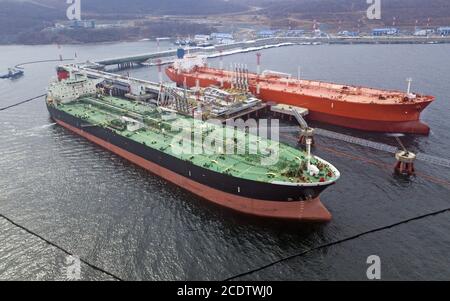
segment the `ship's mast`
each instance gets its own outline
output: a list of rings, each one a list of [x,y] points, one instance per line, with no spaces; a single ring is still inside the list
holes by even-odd
[[[409,95],[411,94],[411,90],[412,78],[407,78],[407,80],[406,80],[408,84],[407,93]]]
[[[307,138],[306,140],[306,144],[307,160],[307,171],[309,172],[311,168],[311,148],[312,140],[309,138]]]
[[[256,55],[257,57],[257,75],[259,76],[261,72],[261,53],[258,52]]]
[[[411,90],[412,78],[408,78],[407,81],[408,85],[407,90],[407,98],[411,100],[412,99],[416,98],[416,94],[415,96],[412,92],[411,94]]]

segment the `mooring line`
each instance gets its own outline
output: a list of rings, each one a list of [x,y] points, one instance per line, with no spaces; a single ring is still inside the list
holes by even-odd
[[[23,69],[22,66],[27,65],[39,63],[55,62],[72,61],[75,59],[53,59],[51,60],[43,60],[33,61],[22,63],[16,65],[15,68],[22,69]]]
[[[390,153],[395,154],[400,150],[396,147],[390,145],[372,141],[348,135],[319,128],[315,128],[315,134],[330,139],[338,140],[343,142],[350,143],[356,145]],[[450,168],[450,159],[435,156],[422,153],[416,153],[416,158],[417,160],[447,168]],[[292,126],[293,127],[284,127],[280,128],[280,132],[287,132],[298,133],[299,131],[298,126],[297,128]],[[397,143],[401,145],[403,150],[405,148],[399,138],[395,137],[397,139]]]
[[[318,246],[304,251],[272,262],[263,266],[236,275],[228,278],[223,281],[229,281],[258,272],[288,260],[305,255],[314,251],[327,248],[336,245],[353,240],[357,239],[364,236],[375,233],[394,228],[395,227],[415,221],[438,215],[445,213],[450,212],[450,208],[445,209],[412,218],[386,226],[378,228],[357,234],[347,238],[324,244]]]
[[[11,224],[21,229],[35,237],[54,247],[68,255],[73,256],[77,256],[60,246],[46,239],[40,235],[19,224],[11,219],[0,213],[0,217],[7,221]],[[111,277],[116,280],[120,281],[124,281],[124,280],[117,276],[101,268],[96,266],[81,258],[79,258],[81,262],[85,264],[93,269],[105,274]]]
[[[324,150],[339,156],[344,157],[348,157],[346,158],[357,160],[366,163],[385,168],[389,168],[391,167],[389,164],[374,160],[364,158],[360,157],[350,154],[336,150],[332,148],[327,147],[320,145],[316,144],[316,148]]]
[[[315,146],[319,149],[322,149],[338,156],[344,157],[356,160],[377,166],[379,167],[389,169],[394,167],[390,165],[382,162],[363,158],[349,154],[327,147],[322,146],[320,145]],[[420,172],[416,172],[415,175],[419,177],[421,177],[434,183],[438,185],[446,186],[444,187],[446,188],[450,188],[450,182],[445,180],[446,179],[440,179],[436,177]]]
[[[440,179],[430,175],[420,172],[416,172],[416,175],[425,179],[430,180],[430,181],[436,183],[434,184],[438,184],[443,185],[448,187],[445,188],[450,188],[450,182],[445,180],[446,179]]]
[[[8,110],[8,109],[18,106],[22,104],[27,103],[40,98],[46,96],[46,94],[43,94],[38,96],[19,102],[12,105],[7,106],[2,108],[0,108],[0,111]]]
[[[328,147],[322,145],[316,144],[316,149],[321,149],[328,152],[340,157],[356,160],[365,163],[373,165],[383,169],[388,169],[386,170],[393,169],[393,165],[388,164],[377,160],[373,160],[356,156],[351,154]],[[420,172],[415,172],[416,176],[423,178],[432,182],[438,185],[440,185],[447,189],[450,189],[450,182],[444,179],[440,179],[436,177]],[[284,134],[280,134],[280,137],[283,137],[289,140],[293,141],[292,137]]]

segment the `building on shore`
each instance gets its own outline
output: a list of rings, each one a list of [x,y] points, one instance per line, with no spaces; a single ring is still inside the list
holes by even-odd
[[[69,26],[72,28],[95,28],[96,26],[96,22],[93,20],[74,20]]]
[[[341,30],[338,34],[338,36],[345,37],[355,37],[359,36],[359,32],[350,31],[346,30],[342,31]]]
[[[442,36],[449,36],[450,34],[450,26],[448,27],[439,27],[437,30],[438,34]]]
[[[235,40],[233,34],[229,33],[225,33],[215,32],[217,33],[213,33],[210,35],[211,39],[215,40],[217,43],[222,44],[230,44],[235,42]]]
[[[258,38],[271,38],[275,37],[276,33],[276,31],[272,30],[262,30],[258,32],[257,35]]]
[[[285,32],[285,36],[290,37],[303,37],[305,34],[305,30],[289,30]]]
[[[211,40],[212,39],[210,35],[198,34],[197,34],[194,36],[194,40],[197,42],[207,42]]]
[[[372,30],[372,35],[375,36],[392,36],[397,35],[401,32],[396,28],[377,28]]]
[[[414,36],[427,36],[431,35],[436,31],[433,29],[418,29],[414,32]]]

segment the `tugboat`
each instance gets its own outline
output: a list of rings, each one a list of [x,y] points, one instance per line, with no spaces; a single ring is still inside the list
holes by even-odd
[[[23,75],[24,73],[24,71],[17,68],[8,68],[8,73],[2,74],[1,73],[0,78],[4,79],[9,78],[14,79],[12,78],[17,78]]]

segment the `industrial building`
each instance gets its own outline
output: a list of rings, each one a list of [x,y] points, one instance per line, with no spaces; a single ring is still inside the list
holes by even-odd
[[[355,32],[346,30],[342,31],[341,30],[338,34],[339,36],[348,37],[355,37],[359,36],[359,32]]]
[[[257,35],[258,38],[271,38],[275,37],[276,33],[276,31],[270,30],[262,30],[258,32]]]
[[[396,28],[379,28],[377,29],[373,29],[372,31],[372,35],[375,36],[391,36],[399,34],[399,30]]]
[[[94,20],[74,20],[69,26],[72,28],[95,28],[96,26],[96,24]]]
[[[446,36],[450,35],[450,27],[441,27],[437,29],[437,32],[442,36]]]
[[[211,39],[212,39],[216,40],[218,43],[223,44],[230,44],[235,42],[233,35],[234,34],[226,33],[213,33],[210,35]]]

